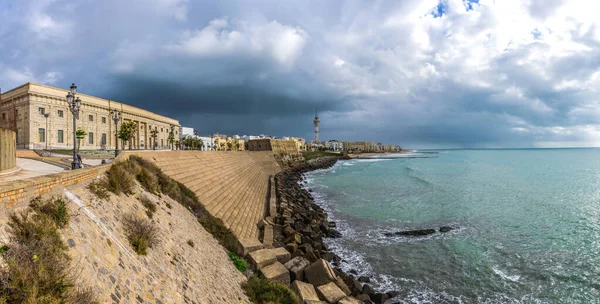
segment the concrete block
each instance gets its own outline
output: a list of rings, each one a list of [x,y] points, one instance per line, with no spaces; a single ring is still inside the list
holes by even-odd
[[[272,264],[264,267],[260,269],[261,275],[267,279],[273,281],[283,284],[288,285],[290,284],[290,275],[288,270],[280,262],[275,262]]]
[[[350,289],[347,285],[342,279],[341,277],[338,277],[335,282],[338,287],[347,295],[351,295],[351,293],[352,293]]]
[[[298,296],[302,302],[303,303],[305,303],[309,301],[320,301],[320,300],[313,285],[311,284],[296,280],[292,283],[291,288]]]
[[[279,247],[277,248],[271,249],[274,253],[276,256],[278,261],[283,264],[287,263],[291,258],[291,254],[284,248],[283,247]]]
[[[333,304],[337,303],[340,300],[345,297],[346,297],[346,294],[333,282],[331,282],[317,287],[317,292],[320,298],[328,303]]]
[[[247,239],[242,239],[238,241],[238,250],[237,254],[242,257],[244,257],[250,252],[258,250],[263,249],[263,245],[258,239],[254,238],[245,238]]]
[[[316,286],[320,286],[336,280],[337,278],[334,271],[331,267],[328,262],[322,259],[320,259],[304,269],[305,276],[308,282]]]
[[[343,298],[338,301],[338,304],[361,304],[362,302],[352,297],[348,296]]]
[[[277,261],[277,255],[272,250],[274,249],[261,249],[259,250],[253,251],[248,254],[250,260],[253,265],[258,269],[260,269],[271,264],[272,264]]]
[[[292,280],[303,280],[304,278],[304,269],[310,265],[310,262],[302,257],[295,257],[283,265],[289,270]]]

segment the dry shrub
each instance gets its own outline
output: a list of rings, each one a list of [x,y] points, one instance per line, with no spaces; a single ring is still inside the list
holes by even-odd
[[[92,193],[98,198],[102,200],[107,200],[110,196],[107,183],[105,180],[96,179],[87,186],[87,189]]]
[[[150,221],[146,219],[138,217],[133,214],[128,214],[123,217],[123,223],[128,240],[134,251],[140,255],[146,255],[148,248],[152,248],[158,241],[158,228]]]
[[[297,304],[301,303],[298,299],[295,293],[286,286],[282,284],[267,280],[267,279],[255,277],[250,277],[242,286],[243,289],[248,297],[253,303],[260,304],[272,303],[285,304]]]
[[[149,197],[145,195],[143,195],[142,197],[141,195],[140,201],[142,204],[146,209],[146,213],[149,218],[152,218],[154,213],[157,211],[157,207],[155,203]]]
[[[70,264],[70,258],[67,252],[67,247],[60,238],[59,227],[69,221],[63,199],[54,199],[44,202],[36,198],[30,205],[37,212],[32,212],[31,209],[9,216],[9,244],[2,249],[1,253],[5,263],[5,267],[0,268],[0,303],[99,303],[92,292],[81,292],[74,286],[75,276]]]
[[[137,173],[137,167],[133,164],[128,161],[123,161],[112,165],[107,172],[108,179],[107,180],[107,189],[112,192],[118,195],[122,193],[129,195],[129,194],[133,194],[133,190],[135,185],[135,177]]]

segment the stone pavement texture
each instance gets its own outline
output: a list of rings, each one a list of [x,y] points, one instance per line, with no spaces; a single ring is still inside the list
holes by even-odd
[[[258,238],[258,229],[256,224],[264,217],[268,190],[268,182],[271,175],[280,172],[280,168],[271,152],[248,152],[188,151],[173,151],[169,152],[148,152],[134,153],[149,160],[153,161],[169,176],[182,183],[195,192],[199,199],[211,214],[221,219],[234,233],[239,239],[252,238]]]
[[[25,179],[45,175],[52,174],[65,171],[64,169],[56,166],[39,161],[34,160],[30,159],[21,158],[17,158],[16,165],[22,169],[14,174],[0,176],[0,184],[11,181]]]
[[[204,230],[191,213],[178,203],[166,196],[158,197],[144,191],[138,186],[135,194],[131,196],[112,196],[106,200],[100,200],[90,193],[82,183],[69,188],[70,192],[78,197],[85,208],[76,205],[75,200],[69,200],[71,218],[69,226],[61,231],[73,259],[71,264],[80,272],[78,281],[81,286],[90,286],[101,295],[100,303],[250,303],[239,285],[246,279],[234,266],[226,252],[210,234]],[[131,248],[126,238],[121,221],[124,214],[134,213],[138,216],[147,218],[145,209],[136,197],[146,195],[159,204],[152,220],[159,228],[159,243],[153,248],[149,249],[147,256],[137,255]],[[193,247],[188,244],[188,239],[194,243]]]

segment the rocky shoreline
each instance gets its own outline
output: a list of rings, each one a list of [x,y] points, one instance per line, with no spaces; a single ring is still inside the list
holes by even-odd
[[[370,279],[366,277],[356,277],[352,274],[344,273],[339,266],[343,260],[329,249],[323,238],[334,238],[343,236],[340,232],[336,230],[336,223],[328,221],[327,213],[315,203],[310,191],[302,187],[303,174],[314,170],[330,168],[339,160],[348,158],[331,156],[312,160],[275,175],[277,198],[277,213],[275,217],[274,246],[285,248],[291,255],[291,260],[284,265],[291,273],[292,288],[300,297],[303,302],[313,301],[315,288],[318,292],[319,300],[323,300],[327,303],[383,303],[399,294],[395,291],[376,291],[369,283]]]

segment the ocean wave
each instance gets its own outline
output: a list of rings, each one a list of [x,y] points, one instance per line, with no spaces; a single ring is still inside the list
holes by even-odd
[[[518,282],[520,280],[521,276],[519,275],[508,275],[503,272],[496,266],[495,266],[491,268],[494,272],[496,274],[502,278],[502,279],[514,282]]]

